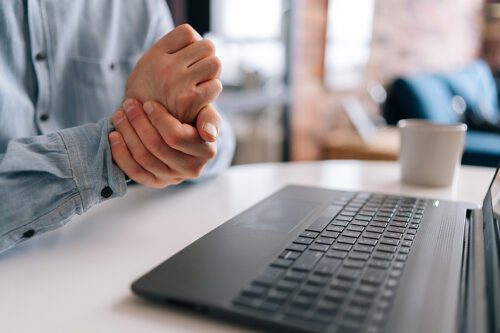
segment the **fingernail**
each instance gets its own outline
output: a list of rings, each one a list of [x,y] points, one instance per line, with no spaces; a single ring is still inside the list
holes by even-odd
[[[109,139],[110,139],[112,145],[115,145],[119,143],[119,141],[117,137],[115,136],[117,135],[109,135]]]
[[[132,99],[126,99],[123,104],[123,107],[126,113],[128,113],[134,108],[135,104]]]
[[[146,102],[143,106],[145,112],[149,115],[154,111],[154,108],[152,103],[150,102]]]
[[[217,138],[218,133],[218,129],[214,124],[207,122],[204,126],[204,130],[209,134],[215,138]]]

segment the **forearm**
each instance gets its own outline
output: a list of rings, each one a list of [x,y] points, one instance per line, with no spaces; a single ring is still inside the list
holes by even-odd
[[[89,124],[46,135],[9,141],[6,152],[0,156],[0,251],[5,250],[30,237],[62,226],[76,214],[81,214],[107,197],[122,196],[127,191],[124,175],[112,162],[107,136],[111,128],[108,118],[96,124]]]

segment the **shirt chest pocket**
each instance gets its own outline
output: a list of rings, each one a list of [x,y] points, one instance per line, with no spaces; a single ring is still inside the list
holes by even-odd
[[[73,103],[66,101],[73,105],[77,123],[81,124],[89,122],[95,122],[113,113],[123,100],[126,81],[129,75],[141,55],[139,54],[112,59],[77,57],[72,58],[68,65],[67,75],[72,75],[67,82],[71,83],[70,93],[68,97],[72,99]]]

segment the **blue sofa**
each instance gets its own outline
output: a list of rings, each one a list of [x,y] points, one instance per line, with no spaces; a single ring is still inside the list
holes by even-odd
[[[383,107],[383,114],[388,124],[396,124],[400,119],[417,118],[427,119],[439,123],[454,123],[464,121],[465,113],[460,112],[467,107],[467,115],[476,114],[492,123],[500,123],[499,98],[499,92],[492,74],[487,64],[480,59],[465,68],[455,72],[443,74],[426,74],[396,79],[389,89],[387,99]],[[465,151],[462,160],[462,164],[496,167],[500,161],[500,131],[476,129],[471,126],[468,131],[466,137]]]

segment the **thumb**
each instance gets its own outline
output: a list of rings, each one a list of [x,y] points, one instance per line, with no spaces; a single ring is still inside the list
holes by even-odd
[[[196,127],[201,138],[208,142],[215,142],[217,139],[221,124],[221,118],[215,108],[211,104],[204,107],[199,113],[196,120]]]

